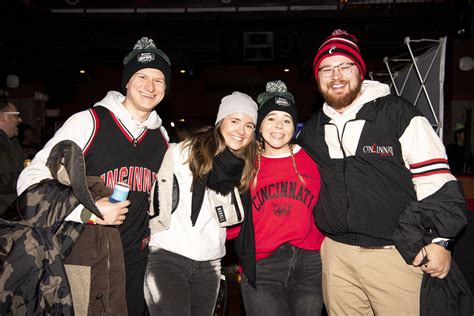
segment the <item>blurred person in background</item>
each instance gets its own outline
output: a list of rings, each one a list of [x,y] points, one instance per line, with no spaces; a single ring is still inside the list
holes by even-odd
[[[6,99],[1,99],[0,102],[0,215],[13,203],[17,196],[16,188],[18,177],[23,168],[24,157],[22,151],[22,150],[17,138],[18,134],[18,126],[22,121],[20,114],[15,105]]]
[[[459,122],[455,124],[453,135],[453,143],[446,145],[446,151],[451,172],[454,175],[472,174],[473,158],[472,152],[470,148],[467,148],[466,144],[465,125]]]
[[[22,148],[24,155],[24,159],[33,159],[37,152],[41,149],[41,145],[38,142],[38,134],[36,129],[32,125],[26,124],[21,124],[19,127],[19,132],[18,139]]]

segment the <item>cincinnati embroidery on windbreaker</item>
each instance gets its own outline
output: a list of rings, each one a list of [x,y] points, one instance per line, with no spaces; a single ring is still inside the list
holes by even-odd
[[[277,198],[288,198],[293,199],[299,201],[303,203],[310,209],[314,200],[315,202],[315,197],[313,193],[299,182],[294,182],[286,181],[282,182],[273,183],[258,190],[254,195],[252,202],[255,210],[260,211],[264,203],[270,200]],[[285,215],[291,210],[281,206],[282,202],[277,202],[276,206],[280,205],[278,212],[281,212],[277,215]]]
[[[134,166],[116,168],[103,173],[100,177],[108,187],[114,187],[115,183],[119,182],[123,182],[128,184],[132,191],[136,191],[150,193],[151,187],[153,182],[156,178],[156,173],[147,168]]]
[[[383,146],[375,144],[373,144],[371,145],[363,146],[362,151],[367,154],[376,154],[383,157],[384,156],[394,156],[393,146]]]

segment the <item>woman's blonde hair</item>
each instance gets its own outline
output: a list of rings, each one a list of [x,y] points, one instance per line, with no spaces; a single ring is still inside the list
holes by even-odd
[[[184,142],[184,148],[189,148],[189,157],[187,161],[194,178],[199,179],[211,171],[214,157],[225,150],[226,146],[225,140],[220,129],[222,123],[222,119],[217,125],[213,127],[209,126],[198,130],[189,138]],[[234,155],[244,160],[245,165],[243,169],[239,187],[239,191],[242,192],[248,189],[252,178],[255,172],[255,168],[256,142],[254,137],[252,137],[251,141],[244,147],[237,151],[233,151]]]

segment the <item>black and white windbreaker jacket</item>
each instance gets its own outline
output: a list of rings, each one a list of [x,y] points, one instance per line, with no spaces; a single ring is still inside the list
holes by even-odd
[[[367,80],[363,82],[362,93],[351,107],[341,114],[337,112],[327,104],[308,121],[297,139],[299,144],[317,161],[321,177],[321,190],[320,199],[314,213],[316,224],[328,236],[336,241],[352,245],[371,246],[394,245],[392,237],[397,228],[400,216],[411,202],[419,203],[427,197],[435,195],[446,183],[457,180],[450,172],[444,147],[428,121],[414,106],[401,97],[390,95],[388,86],[377,82]],[[440,237],[452,238],[466,225],[462,204],[453,204],[454,210],[459,216],[445,217],[453,229],[449,231],[449,235]],[[451,193],[462,199],[462,192],[454,185],[455,191]]]

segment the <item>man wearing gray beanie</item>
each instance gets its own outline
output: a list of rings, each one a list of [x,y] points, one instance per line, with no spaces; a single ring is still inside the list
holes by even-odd
[[[107,197],[95,202],[103,217],[97,217],[79,204],[65,220],[83,223],[85,227],[65,263],[69,266],[68,271],[76,314],[143,315],[145,311],[145,304],[143,290],[144,275],[148,253],[149,230],[147,209],[149,205],[148,198],[154,174],[159,168],[168,145],[169,138],[160,118],[154,110],[164,97],[170,86],[170,61],[166,54],[157,48],[152,39],[144,37],[137,41],[131,52],[125,57],[121,89],[124,94],[117,91],[109,91],[103,100],[99,101],[90,109],[77,113],[70,117],[32,161],[31,165],[22,172],[18,181],[17,191],[20,194],[30,186],[52,177],[46,162],[52,148],[59,142],[66,139],[73,141],[82,148],[86,164],[86,175],[100,177],[108,187],[114,187],[118,182],[123,183],[131,189],[126,201],[111,203]],[[115,234],[119,237],[118,242],[110,237]],[[111,250],[118,245],[118,253]]]

